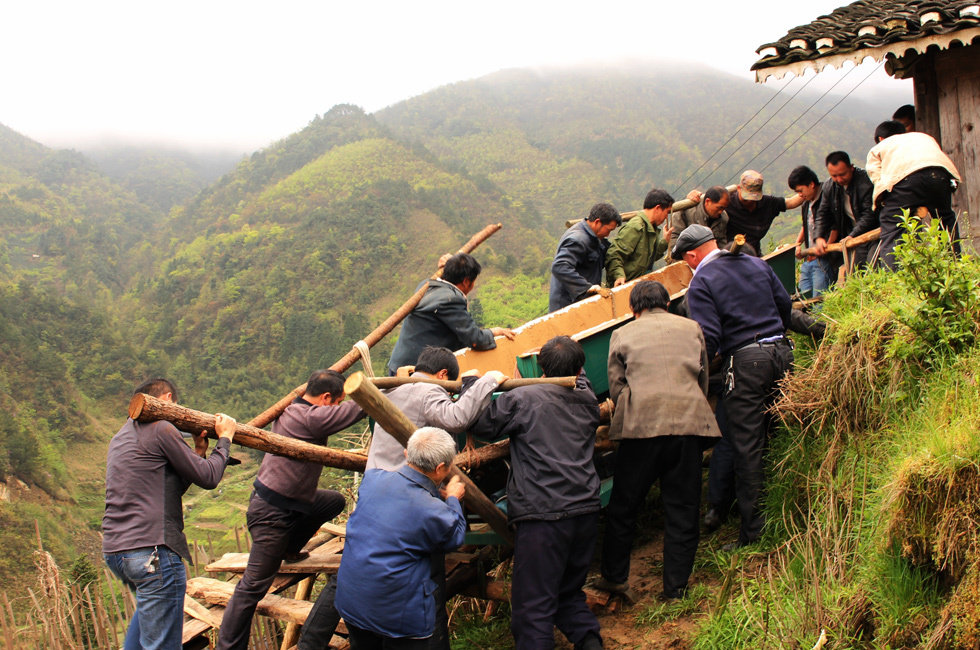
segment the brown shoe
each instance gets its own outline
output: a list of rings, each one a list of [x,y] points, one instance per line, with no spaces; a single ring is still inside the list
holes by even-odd
[[[302,550],[301,551],[289,553],[285,553],[284,562],[287,563],[294,563],[302,561],[310,557],[310,552]]]

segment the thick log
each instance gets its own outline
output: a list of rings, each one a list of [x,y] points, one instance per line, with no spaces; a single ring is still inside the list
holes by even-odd
[[[672,205],[671,212],[676,212],[688,209],[698,204],[693,201],[686,198],[679,201],[675,201]],[[620,214],[624,222],[628,220],[643,214],[642,210],[624,212]],[[565,221],[566,228],[570,227],[583,219],[574,219]],[[738,186],[737,184],[725,187],[730,192],[735,190]],[[674,233],[675,236],[680,233]]]
[[[740,253],[741,249],[746,245],[746,239],[744,234],[736,234],[730,246],[730,252],[734,254]]]
[[[363,339],[367,344],[369,348],[374,346],[397,326],[418,304],[426,292],[427,285],[423,285],[415,294]],[[306,383],[296,388],[268,409],[249,421],[249,425],[260,428],[277,418],[294,399],[303,395],[306,389]],[[487,226],[471,238],[456,253],[470,253],[484,241],[502,228],[502,223],[496,223]],[[339,372],[345,372],[360,358],[360,354],[355,348],[329,367]],[[434,279],[441,277],[443,269],[439,268],[430,278]]]
[[[258,604],[256,611],[259,614],[291,623],[303,624],[313,606],[310,602],[297,600],[269,594],[264,597]],[[225,606],[232,596],[235,586],[228,583],[209,578],[198,577],[187,580],[186,593],[193,597],[213,605]]]
[[[329,466],[354,471],[363,471],[366,460],[365,456],[305,442],[256,428],[245,424],[237,423],[233,440],[236,444],[278,455],[305,461],[316,462]],[[166,420],[172,423],[180,430],[197,433],[205,430],[210,438],[217,438],[214,429],[215,416],[194,410],[144,394],[137,394],[132,399],[129,406],[129,417],[140,422],[150,422],[158,420]]]
[[[368,378],[377,388],[385,390],[412,383],[430,383],[438,385],[451,392],[459,392],[462,387],[462,380],[441,380],[429,377],[413,376],[409,377],[378,377]],[[497,387],[496,391],[507,391],[522,387],[541,384],[557,385],[569,388],[575,388],[576,376],[564,377],[516,378],[506,380]]]
[[[482,466],[490,462],[510,456],[510,440],[504,440],[476,448],[471,451],[463,451],[457,454],[455,461],[457,466],[468,471]],[[597,438],[594,451],[599,452],[613,449],[615,444],[607,439],[601,440]],[[608,427],[600,427],[599,431],[604,432],[608,437]]]
[[[383,428],[404,446],[417,428],[409,419],[360,372],[356,372],[349,377],[345,383],[345,392],[360,405]],[[507,525],[506,517],[467,476],[458,468],[454,466],[451,475],[458,476],[465,486],[466,491],[464,502],[471,510],[479,515],[508,543],[512,543],[512,534]]]
[[[878,240],[880,236],[880,227],[856,237],[848,239],[845,243],[838,242],[825,246],[827,252],[842,252],[845,246],[850,249],[870,241]],[[800,255],[805,257],[814,254],[813,249],[809,248],[805,248],[801,250]]]

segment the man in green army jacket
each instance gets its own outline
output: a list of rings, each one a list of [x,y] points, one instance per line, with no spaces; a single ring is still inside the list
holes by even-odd
[[[665,255],[672,231],[667,227],[662,233],[659,227],[669,218],[674,200],[665,190],[652,189],[645,198],[642,213],[624,223],[606,254],[606,282],[615,287],[649,272],[654,262]]]

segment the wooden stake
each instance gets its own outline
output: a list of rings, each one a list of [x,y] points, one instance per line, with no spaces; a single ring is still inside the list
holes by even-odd
[[[404,446],[417,427],[385,396],[361,372],[356,372],[347,379],[344,386],[345,392],[361,406],[383,428]],[[513,536],[507,525],[506,517],[469,478],[466,474],[454,466],[452,475],[458,476],[465,486],[466,490],[464,502],[471,510],[478,514],[508,543],[513,544]]]
[[[281,650],[288,650],[294,646],[298,641],[301,626],[295,623],[289,623],[286,628],[281,647]],[[310,595],[315,578],[312,576],[303,580],[298,584],[295,595],[295,599],[305,601],[309,600]]]
[[[745,246],[746,242],[745,234],[736,234],[730,247],[730,252],[734,254],[740,253],[741,249]]]
[[[407,301],[376,328],[363,339],[369,347],[373,347],[397,326],[418,304],[426,292],[427,284],[425,284]],[[296,388],[268,409],[249,421],[249,425],[258,428],[264,427],[279,416],[294,399],[303,395],[306,389],[306,383]],[[456,252],[460,253],[470,253],[484,241],[502,228],[502,223],[488,225],[475,235]],[[358,350],[353,349],[329,368],[342,373],[349,369],[360,357]],[[441,277],[443,269],[439,269],[431,278],[435,279]]]
[[[316,462],[333,467],[355,471],[363,471],[365,456],[305,442],[239,423],[235,427],[234,442],[239,445],[299,460]],[[179,429],[196,433],[206,430],[208,437],[215,438],[214,426],[215,416],[191,409],[144,394],[137,394],[131,399],[128,416],[140,422],[149,422],[159,420],[168,420]]]

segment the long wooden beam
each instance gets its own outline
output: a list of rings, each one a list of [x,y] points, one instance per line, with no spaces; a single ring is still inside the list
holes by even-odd
[[[292,599],[271,594],[267,594],[258,604],[256,612],[262,615],[301,625],[305,622],[308,615],[313,606],[311,602]],[[206,602],[213,605],[227,605],[235,589],[235,585],[209,578],[201,577],[195,577],[186,581],[186,593],[192,597]]]
[[[313,444],[273,433],[237,422],[233,442],[239,445],[300,460],[315,462],[336,468],[363,472],[366,459],[364,455]],[[144,394],[137,394],[131,399],[128,416],[139,422],[150,422],[158,420],[167,420],[181,430],[196,433],[205,431],[209,437],[216,438],[214,427],[215,416],[188,408]]]
[[[417,427],[375,386],[360,372],[356,372],[346,380],[344,390],[353,399],[383,428],[405,447],[410,437]],[[481,516],[503,539],[512,544],[513,537],[504,514],[472,481],[469,477],[454,465],[453,475],[458,477],[464,483],[466,491],[463,502],[474,512]]]
[[[462,380],[441,380],[429,377],[413,376],[407,377],[377,377],[367,378],[378,388],[384,390],[412,383],[429,383],[438,385],[451,392],[459,392],[462,387]],[[496,391],[507,391],[522,387],[541,384],[557,385],[568,388],[574,388],[576,380],[575,376],[563,377],[517,378],[506,380],[497,387]]]
[[[698,204],[693,201],[686,198],[675,202],[671,205],[671,213],[688,209]],[[637,210],[620,213],[624,222],[642,214],[642,210]],[[565,221],[566,229],[584,219],[574,219]],[[729,192],[734,191],[739,185],[728,185],[725,189]],[[675,232],[675,235],[680,234]]]
[[[413,296],[363,339],[369,347],[373,347],[399,324],[418,304],[426,292],[427,284],[424,284]],[[253,427],[262,428],[278,417],[294,399],[303,395],[306,389],[305,383],[294,389],[275,404],[258,415],[247,423]],[[456,253],[469,253],[504,226],[500,223],[489,225],[472,237]],[[360,354],[354,348],[329,368],[341,372],[345,372],[360,358]],[[439,268],[430,278],[434,279],[441,277],[443,269]]]
[[[842,252],[845,248],[850,249],[871,241],[879,240],[880,234],[880,228],[877,228],[861,235],[848,239],[844,242],[839,242],[828,244],[825,248],[826,252]],[[806,248],[801,250],[801,256],[814,255],[812,248]]]

